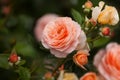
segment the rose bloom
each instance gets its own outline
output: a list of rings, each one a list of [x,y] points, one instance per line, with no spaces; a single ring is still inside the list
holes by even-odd
[[[92,72],[89,72],[87,73],[80,78],[80,80],[98,80],[97,77],[96,73]]]
[[[88,51],[84,50],[82,50],[78,51],[73,57],[73,60],[76,64],[84,69],[86,69],[83,65],[87,64],[88,60],[88,57],[87,56],[89,55]]]
[[[117,11],[115,7],[111,6],[107,6],[107,4],[103,10],[102,9],[105,3],[102,1],[100,1],[99,4],[99,6],[94,7],[92,11],[92,19],[94,19],[97,23],[97,20],[100,24],[104,24],[115,25],[119,22],[119,16]]]
[[[53,14],[47,14],[43,16],[39,19],[38,19],[34,32],[35,32],[35,36],[38,41],[42,40],[41,39],[41,37],[43,30],[47,23],[48,23],[52,20],[56,19],[58,16],[59,15]]]
[[[78,80],[77,76],[75,75],[77,74],[71,73],[64,73],[64,76],[62,80]]]
[[[106,80],[120,80],[120,62],[119,64],[120,60],[120,45],[116,43],[111,43],[109,44],[108,44],[105,50],[100,50],[96,55],[94,59],[94,64],[97,68],[99,72],[105,79]]]
[[[115,7],[109,6],[105,6],[105,9],[102,11],[98,17],[98,22],[101,24],[106,24],[113,25],[117,24],[119,20],[119,16],[117,11]]]
[[[71,19],[72,18],[66,17],[59,17],[52,21],[47,24],[44,29],[43,32],[41,40],[42,43],[45,48],[50,49],[50,52],[57,57],[62,58],[64,58],[69,54],[76,49],[77,50],[84,49],[88,49],[88,47],[86,41],[86,36],[82,30],[81,29],[80,25],[76,22]]]
[[[63,70],[62,71],[61,70],[57,80],[78,80],[78,78],[76,74],[74,73],[68,73]]]

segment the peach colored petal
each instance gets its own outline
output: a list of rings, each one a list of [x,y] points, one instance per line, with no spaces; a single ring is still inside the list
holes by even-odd
[[[36,39],[39,41],[41,40],[42,33],[46,24],[52,20],[56,19],[58,16],[59,15],[53,14],[47,14],[43,16],[39,19],[38,19],[36,24],[35,31],[34,29]]]
[[[92,72],[89,72],[85,74],[79,79],[82,80],[97,80],[97,76],[96,73]]]
[[[77,45],[76,50],[85,50],[90,51],[90,49],[86,41],[87,39],[85,34],[82,30],[78,39],[79,40],[79,44]]]
[[[105,50],[101,50],[95,55],[93,64],[97,67],[98,65],[99,67],[99,63],[101,62],[101,60],[105,53]]]

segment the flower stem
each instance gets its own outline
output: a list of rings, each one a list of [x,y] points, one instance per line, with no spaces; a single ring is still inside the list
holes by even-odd
[[[54,75],[56,72],[61,66],[62,65],[66,62],[67,58],[65,58],[59,62],[58,63],[57,67],[55,68],[52,74],[54,77]]]

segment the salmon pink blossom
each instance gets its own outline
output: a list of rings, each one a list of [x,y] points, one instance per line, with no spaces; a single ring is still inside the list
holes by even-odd
[[[59,17],[52,21],[47,24],[44,29],[43,32],[41,39],[41,41],[44,47],[51,50],[50,51],[50,52],[57,57],[62,58],[64,58],[73,51],[77,49],[77,50],[80,49],[78,50],[82,49],[86,49],[84,48],[88,49],[88,47],[86,43],[86,36],[82,30],[81,29],[80,25],[76,22],[71,19],[72,18],[66,17]]]

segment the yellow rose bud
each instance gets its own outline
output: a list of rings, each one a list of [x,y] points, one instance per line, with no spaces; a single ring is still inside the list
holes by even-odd
[[[99,14],[98,18],[98,22],[101,24],[105,24],[114,25],[118,23],[119,19],[118,13],[115,7],[109,6],[105,6],[105,9]]]
[[[63,80],[78,80],[77,76],[73,73],[64,73],[64,77]]]
[[[63,70],[62,71],[61,69],[60,74],[57,80],[78,80],[78,78],[76,74],[74,73],[68,73]]]
[[[86,68],[82,65],[88,64],[87,63],[88,61],[88,57],[87,56],[89,55],[87,51],[83,50],[81,50],[77,52],[78,53],[73,56],[73,60],[76,64],[84,69]]]

